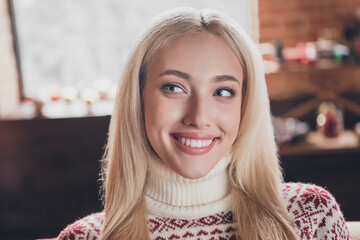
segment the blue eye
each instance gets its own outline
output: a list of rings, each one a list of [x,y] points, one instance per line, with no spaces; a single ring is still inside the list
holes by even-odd
[[[234,91],[231,89],[227,89],[227,88],[225,89],[220,89],[216,90],[214,94],[215,96],[226,97],[232,97],[234,95]]]
[[[166,85],[162,86],[162,90],[163,90],[170,93],[179,93],[184,92],[182,88],[174,84],[164,84]]]

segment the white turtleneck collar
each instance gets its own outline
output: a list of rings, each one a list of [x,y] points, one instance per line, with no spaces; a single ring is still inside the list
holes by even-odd
[[[145,190],[147,205],[150,214],[165,217],[188,218],[199,218],[230,209],[230,198],[227,168],[230,161],[230,157],[223,157],[207,175],[198,179],[188,179],[181,176],[175,172],[160,160],[156,159],[150,161]]]

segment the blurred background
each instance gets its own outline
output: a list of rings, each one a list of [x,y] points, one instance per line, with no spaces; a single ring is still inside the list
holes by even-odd
[[[100,197],[98,176],[117,85],[121,76],[126,60],[139,34],[155,16],[167,9],[183,6],[214,9],[224,12],[239,22],[259,46],[263,57],[277,143],[285,180],[312,183],[325,187],[336,197],[347,221],[360,221],[360,78],[360,0],[197,0],[180,0],[151,2],[144,0],[125,1],[121,0],[0,0],[0,239],[29,239],[55,237],[66,225],[83,216],[102,209]]]

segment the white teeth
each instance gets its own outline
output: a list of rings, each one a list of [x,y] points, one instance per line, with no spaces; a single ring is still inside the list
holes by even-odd
[[[199,140],[183,138],[179,138],[178,141],[183,144],[191,147],[198,148],[207,147],[214,141],[210,139],[208,140]]]

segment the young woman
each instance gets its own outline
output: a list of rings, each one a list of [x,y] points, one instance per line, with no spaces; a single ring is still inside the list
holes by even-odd
[[[111,120],[108,143],[103,168],[105,204],[104,212],[93,214],[70,225],[60,233],[59,239],[233,239],[253,240],[268,239],[276,240],[315,239],[350,239],[343,217],[335,200],[327,191],[317,186],[298,183],[283,184],[270,116],[269,104],[261,57],[256,46],[237,24],[218,13],[209,10],[177,9],[163,13],[143,35],[130,56],[117,96],[116,108]]]

